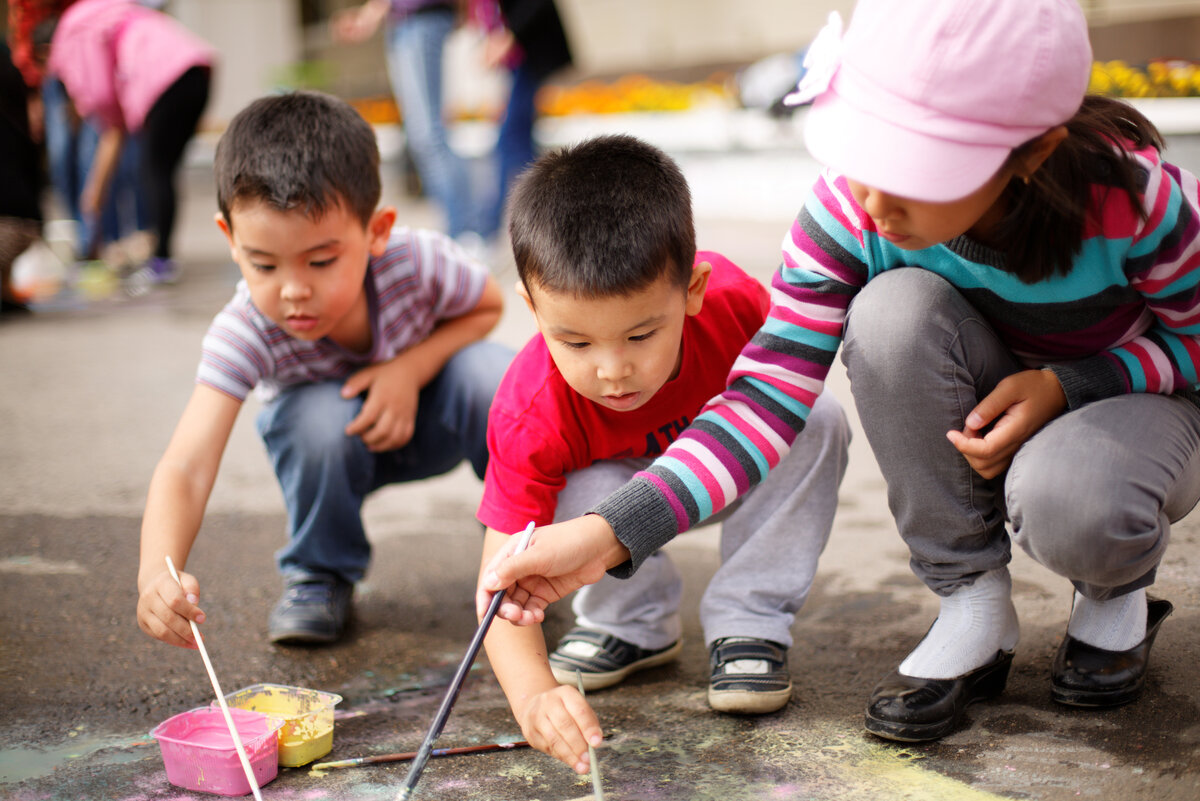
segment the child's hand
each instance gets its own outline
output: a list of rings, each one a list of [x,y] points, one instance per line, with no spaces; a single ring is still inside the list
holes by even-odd
[[[140,594],[137,607],[137,616],[139,627],[150,636],[169,644],[193,649],[197,648],[189,622],[204,623],[205,615],[197,605],[199,594],[198,580],[186,572],[180,573],[181,587],[165,569],[151,580]]]
[[[371,452],[384,452],[402,447],[410,441],[414,433],[420,388],[403,365],[402,356],[386,362],[372,365],[352,375],[343,385],[341,393],[344,398],[352,398],[366,391],[366,398],[359,413],[345,428],[347,436],[360,436]]]
[[[535,748],[561,761],[581,775],[590,771],[588,755],[588,744],[596,746],[602,742],[603,736],[597,717],[582,695],[573,687],[561,685],[549,690],[532,696],[526,706],[518,712],[517,717],[526,740]]]
[[[1017,450],[1044,425],[1066,410],[1067,400],[1057,376],[1050,370],[1025,370],[1006,377],[967,416],[963,432],[949,431],[946,437],[963,454],[972,468],[984,478],[991,479],[1007,470]],[[993,427],[984,435],[980,431],[994,421]]]
[[[481,617],[490,605],[492,594],[501,589],[508,589],[497,612],[497,616],[514,624],[524,626],[543,622],[545,608],[580,587],[600,580],[608,569],[621,564],[630,558],[629,552],[617,539],[610,525],[599,515],[592,514],[537,529],[528,549],[521,554],[512,555],[518,539],[512,536],[483,569],[476,595],[477,614]]]
[[[388,3],[367,2],[358,7],[344,9],[334,14],[331,25],[334,41],[351,44],[364,41],[373,35],[386,16]]]

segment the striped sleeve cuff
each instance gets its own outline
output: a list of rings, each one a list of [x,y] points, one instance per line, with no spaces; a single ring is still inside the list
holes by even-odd
[[[613,529],[617,538],[631,553],[630,560],[609,570],[609,574],[617,578],[630,578],[645,560],[679,533],[674,513],[665,499],[648,481],[635,478],[613,493],[587,512],[602,516]]]
[[[1129,391],[1127,381],[1112,359],[1102,353],[1087,358],[1071,362],[1047,365],[1043,368],[1052,371],[1059,380],[1067,399],[1069,409],[1074,410],[1090,402],[1124,394]]]

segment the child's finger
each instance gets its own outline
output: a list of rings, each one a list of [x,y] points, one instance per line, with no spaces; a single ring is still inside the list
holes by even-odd
[[[1021,386],[1019,382],[1006,379],[1000,382],[995,389],[982,399],[966,417],[965,424],[968,428],[979,431],[994,421],[1016,402],[1020,399],[1019,391]]]
[[[572,717],[579,732],[583,735],[585,743],[594,746],[600,745],[603,740],[603,733],[597,716],[584,697],[576,692],[567,695],[564,701],[564,706]]]
[[[188,619],[178,615],[162,597],[156,594],[144,598],[139,607],[138,624],[150,636],[171,645],[182,647],[196,648]]]
[[[552,715],[549,722],[553,725],[553,733],[548,736],[551,755],[580,774],[587,773],[589,769],[588,753],[582,734],[565,711],[560,709],[557,714]]]
[[[515,583],[520,579],[532,575],[545,575],[547,559],[542,559],[542,553],[535,548],[535,543],[531,542],[530,547],[520,554],[510,555],[512,548],[507,545],[493,559],[484,573],[483,584],[487,589],[496,590],[502,589]]]
[[[965,456],[976,458],[984,458],[992,452],[993,446],[985,437],[973,436],[968,436],[962,432],[951,430],[946,435],[951,444],[961,453]]]
[[[369,374],[367,371],[361,371],[352,375],[344,381],[340,393],[343,398],[349,399],[355,397],[368,389],[370,385]]]
[[[344,429],[344,433],[349,436],[360,436],[371,429],[377,422],[377,412],[369,404],[364,403],[363,407]]]

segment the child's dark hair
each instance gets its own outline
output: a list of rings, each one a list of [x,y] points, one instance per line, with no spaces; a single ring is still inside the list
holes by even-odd
[[[996,238],[1005,254],[1005,269],[1026,283],[1034,283],[1058,275],[1068,275],[1082,246],[1085,222],[1092,204],[1092,186],[1098,183],[1123,192],[1144,220],[1146,216],[1141,197],[1148,176],[1124,148],[1143,149],[1149,145],[1161,151],[1165,143],[1154,125],[1135,109],[1120,100],[1091,95],[1085,98],[1078,112],[1065,124],[1069,135],[1033,175],[1028,186],[1015,178],[1006,189],[1009,211],[1000,224]],[[1014,151],[1013,158],[1020,158],[1024,145]]]
[[[348,103],[318,92],[303,91],[258,98],[235,116],[217,146],[214,165],[219,209],[229,223],[231,206],[243,201],[260,201],[279,211],[300,209],[306,217],[319,218],[330,209],[341,205],[366,225],[376,209],[381,195],[378,146],[372,128]]]
[[[688,288],[696,249],[690,190],[677,164],[659,149],[626,134],[599,137],[546,154],[522,175],[509,200],[511,240],[519,277],[528,289],[535,284],[542,290],[591,298],[627,295],[647,287],[665,274],[674,285]]]

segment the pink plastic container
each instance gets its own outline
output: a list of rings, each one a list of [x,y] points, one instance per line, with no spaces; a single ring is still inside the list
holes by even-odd
[[[171,784],[193,790],[227,796],[248,795],[251,789],[220,708],[197,708],[178,714],[159,724],[150,734],[159,742],[168,780]],[[278,772],[278,730],[284,725],[282,720],[256,712],[231,708],[230,712],[259,787],[275,779]]]

